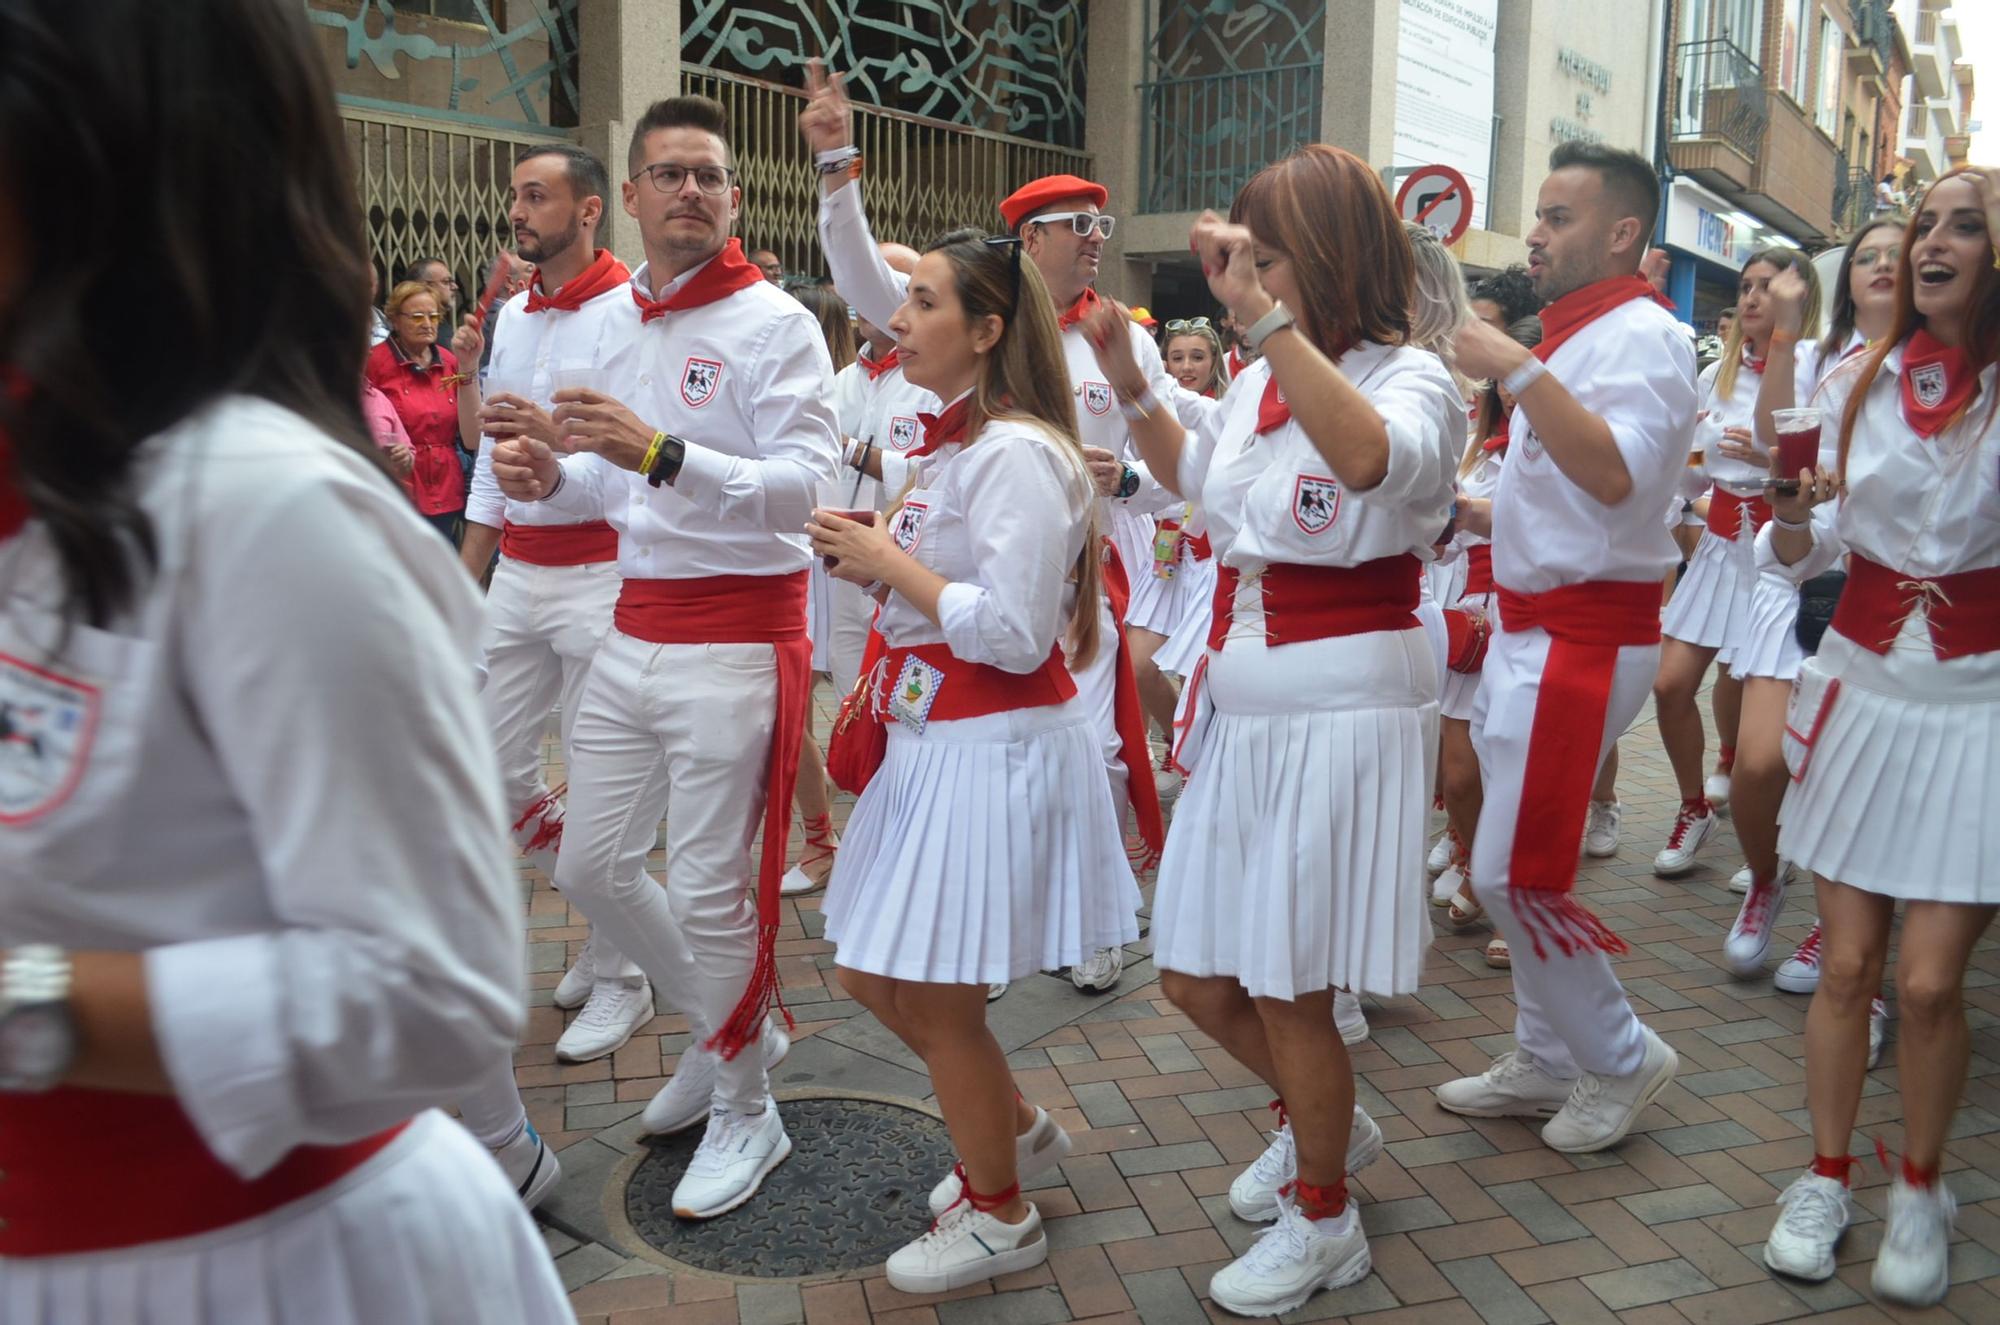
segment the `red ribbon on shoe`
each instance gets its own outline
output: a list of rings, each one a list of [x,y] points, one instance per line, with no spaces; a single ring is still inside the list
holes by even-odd
[[[524,312],[531,313],[547,311],[575,312],[592,299],[630,280],[630,270],[607,249],[596,252],[591,264],[565,284],[553,295],[544,294],[543,272],[538,268],[532,279]]]
[[[636,287],[631,288],[634,302],[640,308],[642,325],[663,317],[668,313],[703,306],[765,280],[763,272],[743,256],[740,239],[732,237],[720,253],[699,270],[681,289],[663,299],[651,299]]]
[[[1145,852],[1132,862],[1138,873],[1156,866],[1163,850],[1165,832],[1143,712],[1124,626],[1130,603],[1130,583],[1116,545],[1107,537],[1103,543],[1105,555],[1102,578],[1113,616],[1117,650],[1114,708],[1115,727],[1120,740],[1120,760],[1127,770],[1127,790]]]

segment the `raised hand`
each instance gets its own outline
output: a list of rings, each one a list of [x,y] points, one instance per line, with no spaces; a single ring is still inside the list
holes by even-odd
[[[1803,329],[1804,311],[1809,294],[1805,280],[1796,269],[1787,267],[1769,282],[1768,293],[1775,329],[1797,337]]]
[[[1133,351],[1130,333],[1126,329],[1129,319],[1129,310],[1116,300],[1104,299],[1082,322],[1082,329],[1108,382],[1121,397],[1129,399],[1141,395],[1147,387],[1146,379]]]
[[[1503,380],[1531,357],[1530,352],[1512,337],[1476,318],[1465,323],[1453,337],[1458,369],[1472,378],[1498,382]]]
[[[808,62],[806,77],[808,99],[805,109],[799,114],[799,127],[813,152],[829,151],[848,146],[853,142],[853,118],[851,104],[845,95],[840,74],[827,71],[822,61],[815,59]]]
[[[1212,210],[1204,211],[1190,231],[1190,248],[1201,264],[1212,294],[1228,309],[1239,325],[1247,328],[1263,316],[1276,302],[1263,284],[1256,268],[1253,237],[1247,227],[1230,223]]]

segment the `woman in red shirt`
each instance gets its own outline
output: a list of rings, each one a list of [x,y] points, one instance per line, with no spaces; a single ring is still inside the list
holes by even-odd
[[[365,378],[390,400],[414,450],[414,467],[406,480],[420,513],[454,543],[466,501],[464,476],[457,453],[461,444],[477,449],[479,394],[476,380],[461,374],[454,352],[437,343],[441,316],[435,294],[422,282],[406,281],[394,287],[386,306],[391,336],[370,350],[365,367]]]

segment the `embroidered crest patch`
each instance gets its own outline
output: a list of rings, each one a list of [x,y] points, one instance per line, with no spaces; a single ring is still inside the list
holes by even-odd
[[[1110,409],[1112,401],[1112,393],[1107,383],[1086,381],[1081,385],[1085,407],[1094,415],[1104,415]]]
[[[724,365],[718,360],[690,357],[685,366],[680,388],[680,394],[687,405],[698,408],[708,403],[716,391]]]
[[[889,432],[891,449],[904,453],[917,445],[919,433],[918,421],[915,417],[896,416],[891,419]]]
[[[19,824],[32,820],[62,804],[80,780],[86,765],[100,710],[100,693],[96,687],[0,653],[0,823]]]
[[[1943,364],[1930,363],[1916,366],[1911,375],[1912,388],[1918,404],[1926,409],[1934,408],[1944,400],[1947,390],[1947,376]]]
[[[907,500],[899,512],[893,529],[892,535],[900,549],[906,553],[913,553],[921,538],[923,526],[928,514],[928,503],[914,500]]]
[[[1307,535],[1316,535],[1323,532],[1335,522],[1340,502],[1340,489],[1333,479],[1313,476],[1299,476],[1296,481],[1293,508],[1294,521]]]

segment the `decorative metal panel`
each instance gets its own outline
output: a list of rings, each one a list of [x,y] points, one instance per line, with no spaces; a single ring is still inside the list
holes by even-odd
[[[1073,0],[763,0],[753,5],[734,0],[682,0],[682,60],[711,72],[786,84],[802,84],[805,61],[819,56],[844,74],[849,92],[857,101],[967,127],[1015,135],[1058,146],[1076,147],[1083,142],[1086,6]]]
[[[1762,70],[1746,53],[1724,39],[1684,43],[1676,51],[1672,130],[1672,141],[1704,139],[1723,141],[1752,163],[1759,159],[1765,129],[1770,119]]]
[[[1153,0],[1154,21],[1148,48],[1154,76],[1159,79],[1189,78],[1260,71],[1323,60],[1326,8],[1325,0]]]
[[[335,72],[343,104],[407,109],[459,120],[493,125],[574,126],[577,122],[577,0],[470,0],[461,8],[478,18],[475,23],[408,13],[389,0],[303,0],[310,22],[339,36],[345,73]]]

